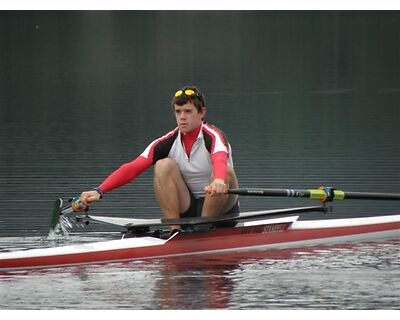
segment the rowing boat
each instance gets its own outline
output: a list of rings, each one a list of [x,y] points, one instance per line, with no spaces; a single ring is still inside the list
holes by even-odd
[[[120,239],[48,248],[44,248],[0,253],[0,271],[56,267],[87,264],[98,264],[146,259],[208,254],[213,253],[217,254],[221,253],[290,248],[363,241],[390,240],[400,239],[400,214],[373,217],[299,221],[299,213],[318,211],[326,211],[326,205],[316,206],[247,212],[236,215],[220,217],[212,220],[202,218],[171,220],[167,221],[162,219],[136,219],[118,218],[84,215],[77,218],[86,221],[105,223],[125,227],[133,237],[124,237]],[[189,229],[185,232],[176,233],[165,239],[161,237],[159,232],[149,230],[153,227],[166,226],[178,223],[187,226],[212,226],[208,228],[195,228]],[[215,222],[236,222],[234,226],[213,227]]]
[[[298,221],[299,216],[291,216],[253,221],[243,222],[234,227],[218,228],[205,232],[188,232],[178,233],[167,239],[162,239],[152,236],[136,237],[60,247],[37,249],[4,253],[0,253],[0,271],[23,269],[56,267],[72,265],[91,264],[127,261],[141,259],[229,252],[240,251],[279,249],[360,241],[400,239],[400,215],[391,215],[378,217],[340,219],[330,220]]]

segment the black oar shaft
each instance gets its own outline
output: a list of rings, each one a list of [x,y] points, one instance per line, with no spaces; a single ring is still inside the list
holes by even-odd
[[[289,189],[273,189],[251,188],[244,188],[230,189],[229,193],[233,194],[253,196],[261,196],[284,197],[289,197],[306,198],[323,201],[323,202],[328,201],[336,200],[353,199],[376,200],[400,200],[400,194],[388,193],[353,192],[346,192],[327,187],[327,188],[303,190]]]
[[[254,196],[266,196],[287,197],[301,197],[310,198],[310,192],[307,190],[282,189],[273,189],[251,188],[238,188],[236,189],[230,189],[229,192],[231,194],[245,195]]]
[[[345,199],[355,199],[376,200],[400,200],[400,194],[386,193],[377,193],[357,192],[345,192]]]

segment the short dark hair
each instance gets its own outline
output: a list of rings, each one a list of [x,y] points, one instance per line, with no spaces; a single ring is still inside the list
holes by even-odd
[[[173,109],[175,105],[177,105],[181,106],[189,102],[192,102],[195,106],[199,113],[200,112],[201,112],[203,107],[205,107],[205,101],[204,96],[197,87],[193,86],[186,86],[179,90],[183,91],[184,92],[182,94],[178,96],[174,96],[171,102],[171,103]],[[188,95],[184,93],[185,90],[193,90],[195,93],[195,95]]]

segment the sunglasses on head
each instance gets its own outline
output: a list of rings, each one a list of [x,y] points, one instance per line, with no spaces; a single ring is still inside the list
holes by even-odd
[[[187,95],[188,96],[194,96],[192,95],[200,96],[198,95],[200,94],[195,91],[191,89],[188,89],[184,90],[179,90],[175,93],[175,97],[178,97],[182,95],[183,94]]]

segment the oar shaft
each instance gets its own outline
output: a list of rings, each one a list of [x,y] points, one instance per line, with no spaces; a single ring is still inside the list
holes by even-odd
[[[388,193],[377,193],[357,192],[345,192],[345,199],[357,199],[378,200],[400,200],[400,194]]]
[[[234,189],[230,189],[229,192],[231,194],[245,195],[254,196],[266,196],[287,197],[304,197],[308,198],[310,197],[310,193],[306,190],[281,189],[272,189],[252,188],[238,188]]]
[[[388,193],[380,193],[358,192],[345,192],[340,190],[336,190],[331,188],[313,189],[306,190],[286,189],[273,189],[251,188],[238,188],[236,189],[230,189],[228,193],[232,194],[254,196],[261,196],[284,197],[306,198],[323,201],[351,199],[378,200],[400,200],[400,194]]]
[[[273,189],[251,188],[239,188],[235,189],[230,189],[229,193],[233,194],[253,196],[261,196],[284,197],[309,198],[310,199],[321,200],[325,198],[327,193],[323,190],[315,189],[306,190],[286,189]],[[335,189],[334,200],[339,200],[343,199],[343,192]]]

